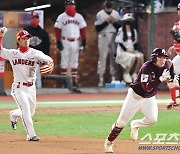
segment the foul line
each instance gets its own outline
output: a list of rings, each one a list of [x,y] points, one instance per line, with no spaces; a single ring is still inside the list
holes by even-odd
[[[45,101],[44,102],[40,101],[42,102],[37,102],[37,104],[121,104],[125,101],[123,100],[85,100],[81,101],[83,100],[77,101],[78,100],[74,101],[68,101],[64,100],[66,101],[47,101],[49,102]],[[155,101],[159,104],[166,104],[170,102],[172,101],[169,99],[162,100],[158,99]]]

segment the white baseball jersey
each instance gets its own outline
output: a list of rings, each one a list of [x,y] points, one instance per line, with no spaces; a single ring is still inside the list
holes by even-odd
[[[57,19],[55,24],[54,27],[61,29],[61,36],[62,36],[66,38],[79,38],[80,36],[80,29],[85,28],[87,25],[83,17],[78,13],[76,13],[74,17],[72,17],[68,15],[64,12],[65,13],[60,14]]]
[[[110,15],[108,14],[103,10],[102,10],[98,12],[96,16],[96,20],[94,24],[95,26],[98,25],[99,25],[105,22],[106,20],[107,22],[107,20],[111,15],[114,19],[119,20],[120,20],[120,16],[118,12],[114,10],[113,9]],[[115,33],[116,31],[115,27],[111,24],[108,25],[108,26],[103,29],[100,33],[111,33],[111,32]]]
[[[174,70],[175,74],[179,75],[180,73],[180,55],[178,54],[173,58],[172,62],[174,66]]]
[[[4,49],[0,50],[0,56],[5,59],[9,60],[10,63],[12,67],[13,71],[14,78],[14,82],[35,82],[36,80],[36,71],[38,67],[39,62],[44,62],[53,61],[52,58],[46,55],[42,52],[38,50],[31,48],[26,52],[25,53],[21,53],[18,49],[8,49],[2,48]]]
[[[21,117],[27,132],[27,137],[28,141],[31,137],[36,136],[36,134],[33,125],[32,116],[34,115],[36,106],[36,90],[35,86],[36,76],[36,71],[38,67],[39,62],[46,62],[53,61],[52,58],[46,55],[42,52],[38,50],[31,48],[26,52],[23,53],[18,50],[20,49],[8,49],[2,48],[0,51],[0,57],[9,60],[13,70],[14,79],[14,83],[12,85],[11,95],[12,95],[18,106],[18,109],[17,109],[10,111],[10,117],[11,121],[16,122],[19,117]]]

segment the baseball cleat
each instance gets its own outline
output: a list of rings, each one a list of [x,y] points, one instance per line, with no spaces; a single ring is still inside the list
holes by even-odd
[[[101,80],[98,84],[98,87],[103,87],[104,86],[104,82],[102,81]]]
[[[132,126],[134,125],[135,121],[132,121],[131,124],[131,131],[130,135],[132,140],[134,141],[138,139],[138,132],[139,128],[137,127]]]
[[[132,76],[133,81],[136,80],[137,76],[137,73],[133,73]]]
[[[73,89],[72,92],[75,93],[82,93],[80,89],[76,88],[78,89]]]
[[[172,109],[177,106],[180,105],[175,102],[171,102],[167,104],[167,109]]]
[[[123,80],[127,83],[132,83],[132,79],[129,73],[123,75]]]
[[[82,93],[81,90],[80,90],[78,85],[77,82],[73,81],[73,87],[72,92],[75,93]]]
[[[113,153],[113,147],[112,149],[113,145],[113,142],[108,140],[109,139],[106,139],[104,144],[105,152],[108,153]]]
[[[39,137],[35,136],[32,137],[27,140],[30,141],[39,141],[41,139]]]
[[[11,121],[11,126],[13,130],[16,130],[17,128],[17,122],[15,122]]]

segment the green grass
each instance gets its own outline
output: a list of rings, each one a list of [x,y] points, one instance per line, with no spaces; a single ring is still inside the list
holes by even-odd
[[[72,103],[68,103],[64,102],[65,103],[55,104],[51,103],[47,104],[37,104],[37,108],[42,108],[57,107],[83,107],[98,106],[120,106],[123,104],[111,103],[95,104],[91,103],[84,103],[86,104],[80,103],[76,104],[74,103],[70,104]],[[14,102],[6,102],[4,103],[0,103],[0,109],[12,109],[17,108],[17,104]]]
[[[116,121],[119,113],[90,113],[68,114],[40,114],[36,113],[33,119],[36,132],[39,135],[65,136],[69,136],[92,138],[106,138],[111,128],[112,124]],[[167,134],[172,133],[176,133],[180,134],[180,127],[179,123],[180,119],[180,111],[175,111],[169,110],[171,111],[159,111],[159,115],[157,123],[151,126],[144,128],[139,129],[139,140],[148,133],[151,133],[153,140],[157,133]],[[52,103],[48,104],[37,104],[37,108],[64,107],[72,107],[77,108],[75,107],[106,106],[116,106],[118,107],[122,105],[117,103],[97,104],[87,103],[74,103],[72,104],[65,100],[63,104],[54,104]],[[26,134],[25,130],[20,119],[19,118],[18,125],[18,129],[15,131],[11,130],[8,112],[7,110],[7,114],[0,114],[0,132],[17,133]],[[17,107],[16,102],[0,102],[0,109],[9,109],[9,111]],[[130,127],[128,123],[118,138],[121,139],[130,139]],[[144,117],[142,113],[138,112],[132,119],[140,119]],[[169,99],[169,95],[165,96],[158,96],[157,99]],[[122,100],[125,98],[120,98],[118,99],[108,99],[111,100]],[[77,102],[84,100],[74,101]],[[102,98],[98,100],[103,100]]]
[[[84,114],[36,114],[33,119],[34,119],[34,124],[37,135],[38,134],[44,135],[42,134],[57,136],[74,136],[78,137],[97,138],[105,138],[108,134],[112,124],[115,122],[119,114],[120,113],[88,113]],[[151,133],[152,137],[155,138],[156,133],[176,133],[180,134],[180,127],[179,123],[180,117],[180,111],[160,111],[159,114],[158,122],[155,124],[151,126],[145,128],[141,128],[139,132],[139,139],[141,139],[145,134],[150,133]],[[7,115],[0,115],[1,122],[0,129],[1,132],[25,133],[24,126],[23,128],[21,120],[19,120],[18,125],[18,130],[14,131],[10,129],[9,116]],[[119,137],[121,139],[129,139],[130,129],[129,122],[124,129]],[[132,118],[134,119],[138,119],[143,117],[143,114],[139,112]]]

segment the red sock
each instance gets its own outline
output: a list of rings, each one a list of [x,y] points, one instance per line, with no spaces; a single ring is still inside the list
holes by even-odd
[[[61,75],[67,75],[67,68],[61,68]]]
[[[170,89],[171,98],[175,103],[176,99],[176,87]]]
[[[76,82],[77,80],[77,68],[72,68],[71,70],[72,80]]]

